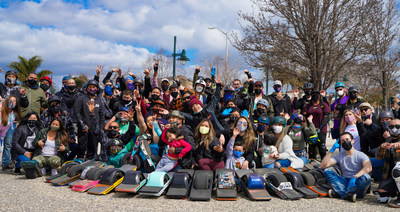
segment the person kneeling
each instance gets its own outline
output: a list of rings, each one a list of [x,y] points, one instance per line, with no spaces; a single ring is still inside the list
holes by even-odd
[[[354,141],[352,134],[345,132],[340,135],[339,139],[324,158],[321,164],[321,168],[325,169],[324,171],[326,178],[333,189],[329,190],[329,197],[338,197],[355,202],[357,198],[363,198],[365,195],[371,183],[371,176],[367,173],[371,172],[372,168],[371,163],[367,155],[357,150],[353,147]],[[340,166],[342,171],[342,176],[340,176],[331,169],[328,168],[337,164]],[[333,157],[332,156],[334,151],[341,146],[342,146],[345,151],[343,151]]]

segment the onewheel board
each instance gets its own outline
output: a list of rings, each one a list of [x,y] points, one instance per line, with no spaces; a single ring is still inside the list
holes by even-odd
[[[292,187],[291,183],[287,181],[286,177],[281,173],[270,173],[265,180],[266,180],[266,183],[268,190],[277,196],[283,199],[288,200],[297,200],[303,197],[302,196],[302,195],[295,191]]]
[[[124,178],[120,185],[118,185],[115,189],[116,192],[133,193],[137,193],[145,184],[147,180],[141,171],[127,171],[124,176]]]
[[[191,188],[190,195],[190,200],[197,201],[208,201],[211,199],[211,195],[213,183],[213,172],[209,170],[196,170],[194,174],[194,176]]]
[[[62,176],[66,174],[67,174],[67,172],[72,166],[81,164],[82,162],[83,164],[83,160],[78,159],[74,159],[74,160],[67,161],[63,163],[61,167],[61,171],[57,174],[53,176],[47,177],[45,181],[45,182],[50,183],[52,183],[52,179],[53,180]]]
[[[180,169],[174,174],[171,185],[170,186],[166,195],[167,198],[180,199],[184,199],[188,196],[194,173],[194,170],[184,169]]]
[[[316,184],[316,180],[315,176],[314,176],[310,173],[306,172],[302,172],[300,173],[304,180],[305,185],[310,189],[315,192],[319,195],[322,196],[327,196],[328,194],[328,190],[323,187],[320,186]],[[322,180],[324,180],[323,178]]]
[[[124,172],[119,169],[111,168],[109,169],[108,169],[103,173],[99,183],[93,187],[89,190],[88,189],[88,193],[93,194],[103,195],[107,194],[111,191],[122,182],[124,174]]]
[[[215,174],[216,192],[216,196],[217,200],[237,200],[237,195],[236,184],[234,176],[234,171],[230,169],[217,169]]]
[[[69,184],[69,183],[79,179],[81,173],[86,167],[91,166],[96,164],[98,165],[103,164],[96,161],[87,161],[87,162],[77,165],[75,165],[69,168],[66,175],[64,175],[52,181],[52,184],[56,186],[63,186]]]
[[[166,172],[159,171],[155,171],[151,173],[150,173],[147,181],[145,186],[140,190],[139,194],[145,196],[161,196],[168,187],[172,181],[172,179],[173,173],[171,172],[167,174]]]
[[[292,185],[294,189],[295,190],[303,195],[304,198],[309,198],[307,199],[319,197],[318,196],[318,194],[306,187],[303,180],[302,176],[298,173],[294,172],[289,172],[284,174],[285,176]]]
[[[252,170],[238,170],[240,169],[236,170],[236,174],[240,180],[240,184],[242,188],[250,199],[256,201],[266,201],[271,200],[271,198],[269,194],[266,190],[264,181],[261,176],[255,173],[254,174]]]

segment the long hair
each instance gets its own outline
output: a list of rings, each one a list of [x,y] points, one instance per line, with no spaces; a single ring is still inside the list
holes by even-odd
[[[251,147],[255,140],[255,136],[254,131],[252,125],[250,121],[247,117],[244,116],[240,116],[235,122],[234,127],[237,127],[238,120],[242,118],[246,120],[247,124],[247,128],[243,137],[244,143],[244,147],[245,151],[248,151]],[[233,127],[232,130],[233,132]]]
[[[279,148],[280,144],[285,136],[287,135],[287,133],[284,126],[281,124],[283,129],[282,130],[282,131],[276,141],[276,144],[275,145],[277,149]],[[272,130],[272,125],[271,127],[271,132]]]
[[[31,115],[35,115],[37,119],[38,122],[37,123],[36,127],[39,128],[40,117],[39,116],[36,112],[29,112],[29,113],[25,115],[22,119],[19,124],[19,126],[26,125]]]
[[[212,142],[215,137],[215,133],[216,134],[211,121],[209,119],[205,119],[201,121],[197,127],[196,127],[194,136],[196,143],[196,148],[201,145],[204,144],[206,149],[209,150],[209,146],[211,142]],[[201,134],[199,131],[200,127],[203,122],[208,122],[209,126],[210,126],[210,130],[209,131],[206,135],[202,141],[201,138]]]
[[[59,130],[57,131],[56,138],[57,139],[64,145],[67,145],[68,141],[68,134],[66,130],[66,128],[64,124],[61,120],[62,119],[57,118],[53,120],[52,120],[50,124],[51,127],[51,125],[54,121],[58,121],[59,122],[59,126],[60,126]]]
[[[341,120],[340,127],[340,133],[343,133],[348,125],[348,124],[345,120],[345,115],[347,112],[351,112],[354,117],[355,117],[355,112],[351,109],[346,109],[343,114],[343,116]]]
[[[7,126],[10,112],[9,109],[8,105],[10,101],[11,98],[13,97],[17,100],[16,103],[15,107],[11,110],[15,112],[14,113],[16,117],[16,121],[21,120],[21,116],[20,107],[18,103],[18,99],[14,96],[12,95],[8,95],[2,103],[1,108],[1,123],[3,126]]]

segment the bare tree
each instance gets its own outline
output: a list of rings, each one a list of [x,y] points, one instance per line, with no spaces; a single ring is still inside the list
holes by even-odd
[[[338,75],[344,72],[348,64],[357,58],[361,53],[367,23],[365,18],[374,4],[375,0],[256,0],[251,0],[256,10],[251,13],[238,12],[240,22],[244,35],[232,34],[234,47],[238,49],[245,58],[247,63],[255,67],[265,67],[270,66],[272,71],[290,74],[303,82],[310,81],[319,89],[326,89],[336,81]]]
[[[227,69],[225,69],[225,63],[224,59],[220,56],[208,56],[208,57],[202,60],[202,62],[204,66],[203,74],[200,74],[201,76],[206,77],[210,77],[211,75],[211,68],[216,68],[216,76],[221,76],[221,80],[224,85],[230,84],[234,79],[241,79],[245,76],[241,73],[244,68],[244,64],[240,59],[236,58],[229,58],[228,63]]]
[[[147,58],[143,65],[143,68],[152,70],[153,65],[157,60],[159,63],[158,78],[163,78],[172,76],[173,66],[172,68],[173,63],[173,59],[171,55],[169,54],[168,53],[166,49],[161,48],[154,54],[150,54]],[[181,68],[178,64],[178,70],[182,69]]]
[[[397,81],[399,68],[398,64],[400,61],[400,53],[398,44],[399,42],[399,14],[397,9],[395,0],[390,0],[386,2],[379,1],[372,7],[370,15],[368,18],[369,26],[366,36],[366,49],[370,57],[367,63],[370,69],[366,69],[368,76],[380,86],[383,98],[383,103],[385,108],[388,108],[388,93],[398,85]]]

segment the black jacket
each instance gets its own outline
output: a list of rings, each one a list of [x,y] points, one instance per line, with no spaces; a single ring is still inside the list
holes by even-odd
[[[372,156],[370,157],[375,157],[370,151],[375,148],[379,147],[385,140],[383,136],[384,131],[380,124],[374,122],[375,118],[376,120],[376,116],[374,113],[372,117],[373,122],[368,126],[363,123],[357,123],[357,129],[360,137],[360,141],[361,151],[367,155]]]
[[[75,118],[74,104],[75,102],[82,93],[78,92],[78,91],[76,88],[74,92],[65,91],[65,89],[61,89],[60,91],[55,94],[61,98],[61,107],[62,111],[66,111],[71,117],[71,119],[73,123],[77,123],[76,116]]]
[[[38,128],[35,128],[31,131],[27,125],[25,124],[21,124],[23,125],[20,125],[15,129],[12,142],[12,149],[11,151],[12,159],[16,159],[18,155],[22,155],[26,153],[28,151],[24,147],[27,137],[33,135],[33,133],[37,133],[35,134],[37,135],[39,131]],[[33,152],[34,150],[35,149],[30,150]]]
[[[91,120],[93,118],[90,114],[87,104],[90,100],[91,101],[90,97],[86,94],[84,94],[77,99],[74,105],[75,116],[78,124],[78,127],[81,131],[83,126],[81,125],[87,125],[89,129],[89,131],[93,128]],[[103,110],[104,110],[104,106],[102,101],[97,97],[96,96],[94,100],[95,104],[95,107],[94,118],[99,121],[99,123],[100,127],[104,127],[105,122],[105,118]]]
[[[291,117],[292,113],[292,106],[290,98],[286,93],[281,100],[278,100],[276,93],[271,93],[273,94],[268,95],[268,97],[271,102],[273,106],[274,112],[274,116],[280,116],[280,114],[283,110],[284,113],[288,113]]]
[[[219,146],[220,143],[218,138],[215,137],[211,143],[208,146],[209,149],[207,150],[205,145],[204,143],[199,145],[196,149],[195,154],[196,155],[195,160],[198,165],[200,159],[205,158],[211,159],[211,160],[219,162],[223,160],[224,160],[225,152],[226,151],[218,152],[214,150],[214,147]],[[200,143],[200,141],[197,142]]]
[[[2,83],[0,83],[0,95],[3,99],[7,97],[9,95],[12,95],[16,97],[18,102],[20,106],[20,107],[24,107],[24,108],[28,107],[29,103],[29,101],[26,95],[22,96],[19,91],[19,89],[17,86],[13,88],[9,88],[10,90],[9,94],[8,95],[7,87],[7,86]]]

